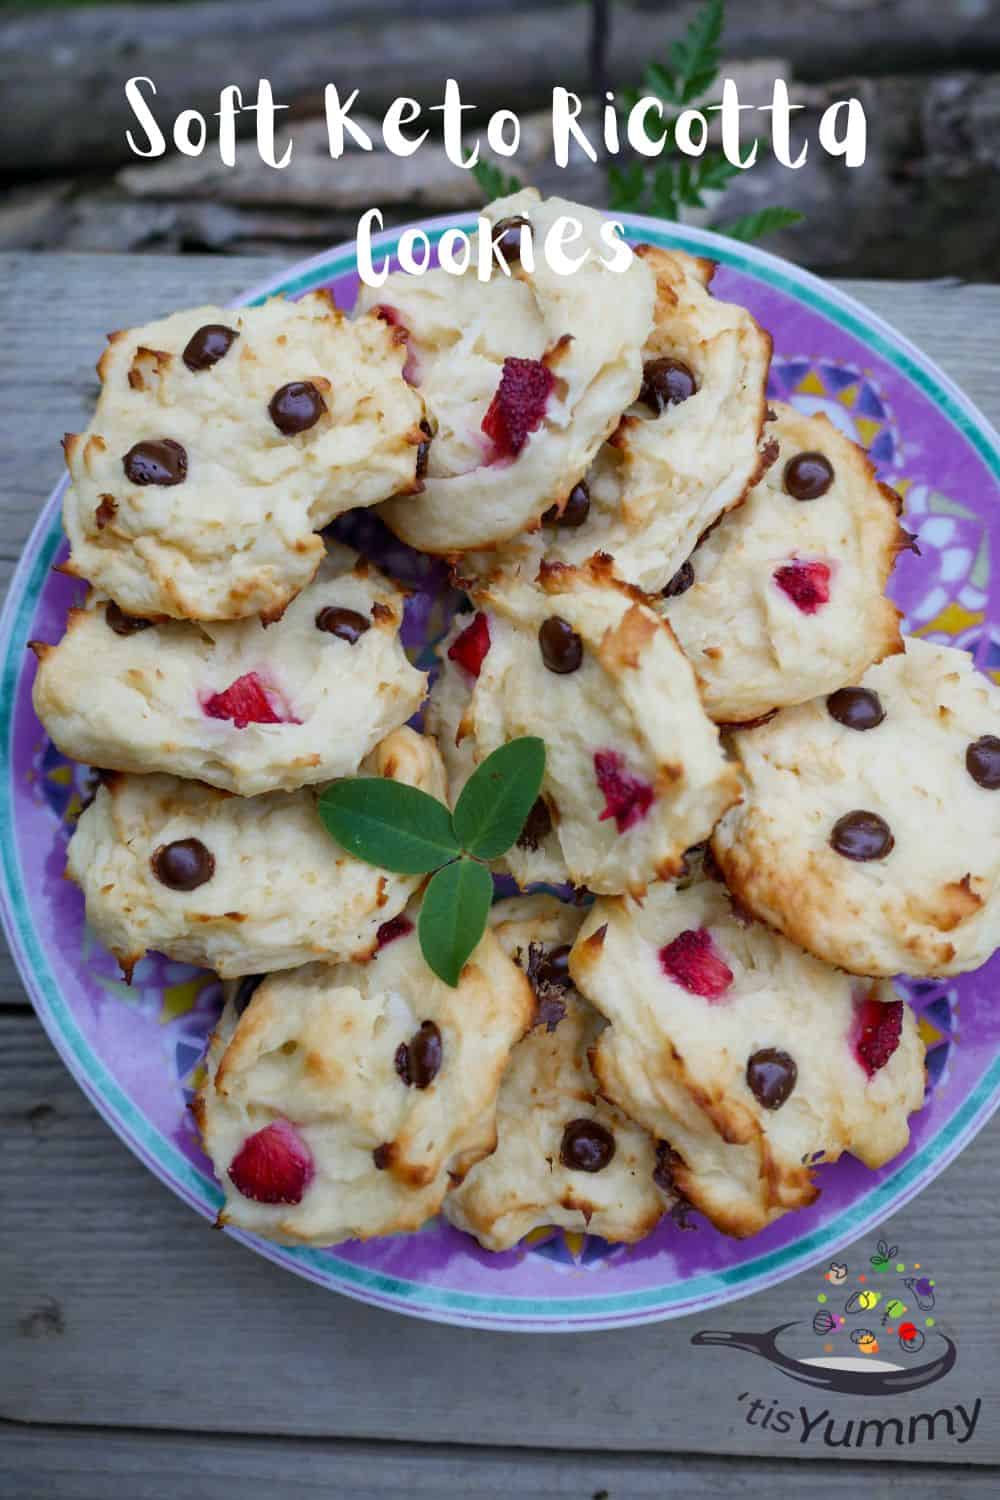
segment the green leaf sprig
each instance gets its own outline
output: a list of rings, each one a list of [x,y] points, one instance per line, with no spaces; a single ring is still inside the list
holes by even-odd
[[[481,159],[472,168],[473,175],[483,192],[488,202],[511,195],[521,190],[523,184],[516,175],[506,176],[495,164]]]
[[[516,842],[539,795],[545,768],[545,744],[539,737],[522,737],[505,744],[486,758],[467,781],[452,812],[432,795],[414,787],[382,777],[360,777],[333,782],[319,797],[319,813],[326,830],[345,851],[363,861],[402,875],[429,874],[418,923],[418,936],[424,958],[435,974],[451,987],[457,987],[465,963],[478,944],[486,927],[494,889],[487,862],[499,857]]]
[[[664,151],[655,167],[636,160],[624,167],[612,165],[608,168],[609,202],[612,209],[646,213],[677,221],[684,208],[704,208],[706,192],[722,190],[741,169],[714,150],[692,160],[679,154],[674,143],[674,129],[679,112],[707,94],[718,79],[721,60],[720,46],[724,21],[724,0],[709,0],[693,18],[683,38],[672,45],[667,64],[650,63],[643,72],[643,88],[626,91],[622,97],[630,109],[645,94],[660,99],[672,114],[664,120],[669,135]],[[773,206],[726,223],[713,223],[712,229],[746,242],[799,222],[803,216],[796,210]]]

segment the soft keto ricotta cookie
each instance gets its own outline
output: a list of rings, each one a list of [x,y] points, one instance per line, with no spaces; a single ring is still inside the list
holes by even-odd
[[[642,351],[643,377],[637,395],[581,485],[567,483],[539,533],[513,538],[492,557],[479,553],[463,562],[464,571],[482,575],[501,571],[532,577],[543,559],[581,564],[598,552],[612,557],[617,576],[653,594],[665,587],[692,552],[702,534],[741,502],[774,457],[765,392],[772,341],[744,308],[714,299],[707,290],[715,268],[712,262],[643,245],[635,252],[656,278],[655,319]]]
[[[905,651],[868,670],[860,685],[781,713],[767,725],[733,735],[746,780],[745,801],[717,828],[712,847],[729,885],[749,909],[811,952],[856,974],[950,975],[977,968],[1000,946],[1000,690],[975,670],[968,653],[908,637]]]
[[[899,497],[878,481],[866,453],[836,430],[825,415],[805,416],[788,406],[776,405],[777,422],[767,430],[779,446],[779,457],[739,509],[724,517],[668,585],[662,607],[700,678],[709,715],[718,722],[745,722],[856,682],[870,665],[903,648],[899,630],[899,612],[883,593],[898,554],[910,541],[898,524]]]
[[[590,1059],[602,1093],[672,1149],[663,1165],[678,1189],[721,1230],[741,1237],[756,1233],[784,1212],[809,1205],[818,1194],[812,1169],[849,1151],[870,1167],[883,1165],[906,1146],[909,1114],[921,1106],[924,1094],[923,1049],[913,1015],[888,985],[850,980],[734,910],[722,884],[702,879],[683,889],[658,883],[641,904],[626,897],[596,902],[569,956],[574,981],[612,1024],[598,1038]]]
[[[198,780],[246,796],[350,776],[376,744],[416,712],[425,694],[427,676],[409,664],[399,639],[405,598],[391,583],[349,549],[334,545],[314,579],[287,609],[281,620],[265,628],[258,619],[201,625],[176,620],[155,625],[123,615],[114,603],[92,592],[84,608],[70,611],[65,636],[56,647],[32,643],[40,662],[34,685],[34,708],[57,746],[67,755],[108,770],[165,773]]]
[[[266,978],[256,989],[234,987],[208,1051],[208,1078],[194,1105],[204,1144],[226,1193],[221,1221],[285,1242],[322,1245],[417,1229],[437,1212],[448,1189],[496,1145],[496,1096],[510,1051],[532,1020],[533,996],[527,980],[488,930],[452,990],[434,975],[423,960],[415,929],[415,910],[397,921],[371,961],[363,964],[313,965]]]
[[[422,399],[403,379],[404,352],[389,326],[375,318],[346,319],[327,294],[319,291],[294,304],[278,299],[246,309],[196,308],[114,336],[97,367],[103,385],[94,417],[84,433],[68,435],[64,444],[71,480],[63,512],[72,555],[63,570],[88,580],[129,615],[227,621],[257,614],[274,619],[314,575],[325,551],[317,531],[341,512],[419,489],[418,466],[427,440]]]
[[[701,704],[695,676],[668,626],[633,593],[594,565],[579,570],[554,565],[543,570],[540,588],[507,582],[477,592],[479,611],[447,648],[445,678],[432,693],[432,719],[449,759],[451,797],[457,798],[464,774],[504,742],[525,734],[542,736],[547,750],[543,803],[506,859],[519,884],[538,879],[563,879],[601,893],[641,892],[650,881],[678,873],[684,850],[705,838],[725,810],[739,797],[739,778]],[[451,673],[463,673],[467,697],[457,728],[454,724],[458,690]]]
[[[561,501],[584,474],[638,392],[642,377],[642,348],[651,327],[654,296],[653,274],[639,257],[620,273],[601,263],[611,258],[607,220],[595,211],[557,198],[543,200],[530,188],[483,210],[494,225],[514,224],[502,237],[506,246],[518,238],[517,222],[527,219],[533,239],[533,265],[525,249],[512,255],[514,274],[509,276],[495,263],[490,281],[478,280],[475,260],[462,278],[437,270],[415,278],[398,272],[376,290],[364,290],[358,307],[378,311],[406,341],[409,375],[426,400],[434,435],[422,494],[412,499],[392,500],[381,509],[387,523],[402,539],[421,550],[445,555],[495,544],[537,524],[543,512]],[[575,218],[583,227],[582,237],[568,248],[573,260],[590,257],[568,276],[551,269],[542,250],[547,235],[565,218]]]
[[[671,1202],[657,1184],[658,1160],[655,1144],[648,1134],[599,1097],[587,1055],[606,1023],[579,995],[569,978],[565,960],[583,914],[544,895],[501,902],[493,909],[494,930],[504,947],[528,973],[536,990],[537,1012],[532,1031],[515,1047],[503,1079],[497,1107],[498,1149],[472,1169],[461,1185],[445,1200],[444,1213],[452,1224],[473,1234],[485,1248],[498,1251],[510,1248],[536,1227],[555,1225],[571,1231],[595,1233],[613,1242],[633,1242],[650,1232]]]
[[[198,783],[161,775],[115,775],[107,779],[82,815],[68,849],[67,872],[84,891],[88,921],[128,974],[147,949],[214,969],[225,978],[287,968],[317,959],[327,962],[364,958],[375,949],[380,929],[397,916],[421,882],[368,865],[342,851],[321,825],[313,788],[243,799]],[[433,742],[405,727],[386,737],[361,767],[362,774],[388,776],[442,798],[445,792],[443,765]]]

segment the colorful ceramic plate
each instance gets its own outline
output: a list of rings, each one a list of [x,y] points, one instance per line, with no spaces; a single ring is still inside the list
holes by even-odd
[[[813,1209],[786,1218],[748,1243],[728,1240],[697,1219],[687,1233],[670,1220],[638,1247],[616,1248],[592,1237],[537,1233],[515,1251],[489,1256],[458,1231],[435,1224],[417,1235],[323,1251],[277,1248],[240,1233],[235,1236],[290,1270],[355,1298],[426,1318],[502,1329],[559,1330],[621,1326],[699,1311],[773,1284],[838,1250],[895,1211],[939,1173],[981,1127],[1000,1101],[1000,953],[984,969],[951,982],[906,983],[928,1047],[929,1091],[906,1154],[875,1174],[846,1159],[819,1170],[823,1193]],[[52,749],[32,712],[30,638],[56,640],[79,587],[51,569],[62,554],[58,489],[39,517],[11,587],[0,629],[3,736],[10,758],[0,792],[3,916],[13,953],[41,1019],[74,1076],[116,1132],[179,1195],[210,1219],[222,1198],[198,1146],[187,1106],[220,997],[214,977],[155,956],[142,961],[129,988],[84,926],[80,893],[63,878],[65,845],[88,775]],[[901,491],[923,555],[903,555],[892,586],[912,632],[967,648],[984,671],[1000,682],[1000,439],[948,378],[890,328],[852,300],[783,261],[708,234],[629,217],[628,235],[709,255],[721,263],[715,290],[748,306],[774,336],[773,395],[827,416],[870,450],[882,477]],[[419,587],[408,614],[408,642],[419,655],[444,628],[449,604],[439,568],[409,553],[364,515],[348,520],[346,534]],[[329,285],[344,308],[353,304],[357,283],[353,246],[302,263],[252,291],[245,301]],[[472,226],[467,215],[425,225],[433,241],[449,225]],[[379,243],[390,254],[397,236],[388,234]]]

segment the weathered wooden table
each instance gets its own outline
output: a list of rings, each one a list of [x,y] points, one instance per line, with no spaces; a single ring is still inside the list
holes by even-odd
[[[877,1401],[811,1391],[747,1354],[690,1346],[702,1326],[760,1332],[815,1304],[817,1272],[705,1317],[612,1333],[526,1338],[433,1326],[367,1308],[292,1277],[210,1228],[156,1181],[103,1124],[71,1080],[34,1018],[6,953],[0,974],[0,1494],[13,1500],[237,1496],[385,1497],[617,1500],[658,1496],[768,1496],[804,1485],[816,1500],[875,1483],[874,1494],[943,1498],[1000,1494],[1000,1371],[994,1255],[1000,1232],[1000,1131],[989,1127],[939,1181],[883,1229],[904,1257],[932,1267],[948,1294],[945,1327],[959,1345],[958,1365],[942,1382],[909,1396]],[[0,256],[0,581],[5,585],[38,508],[60,471],[59,436],[80,427],[97,388],[92,368],[106,331],[197,301],[223,301],[276,268],[273,260]],[[950,371],[995,422],[1000,422],[1000,369],[995,362],[1000,287],[855,283],[849,289],[908,334]],[[862,1262],[875,1247],[865,1242],[845,1256]],[[778,1404],[790,1421],[763,1426]]]

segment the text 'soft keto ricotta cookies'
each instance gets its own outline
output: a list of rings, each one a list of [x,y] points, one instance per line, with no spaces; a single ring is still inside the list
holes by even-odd
[[[64,571],[88,580],[129,616],[225,621],[257,615],[274,620],[313,577],[325,553],[318,531],[345,510],[419,490],[418,466],[425,439],[423,401],[403,377],[404,353],[388,326],[375,318],[346,319],[326,292],[315,292],[294,303],[275,298],[256,308],[199,307],[113,336],[98,366],[102,389],[93,418],[84,433],[67,435],[64,445],[71,481],[62,513],[72,552]]]
[[[417,1229],[436,1214],[446,1193],[496,1144],[496,1101],[502,1073],[512,1048],[532,1021],[533,997],[525,977],[488,929],[464,967],[457,989],[447,986],[429,970],[420,953],[415,909],[399,917],[372,959],[364,964],[308,965],[231,994],[209,1048],[208,1075],[194,1106],[203,1142],[226,1193],[221,1221],[285,1242],[322,1245]]]
[[[778,714],[770,723],[732,736],[745,779],[744,801],[716,830],[712,846],[728,883],[748,909],[817,956],[857,974],[951,975],[985,964],[1000,942],[1000,689],[976,670],[967,652],[907,637],[905,651],[868,670],[859,684]]]
[[[924,1051],[913,1015],[887,984],[856,980],[823,964],[734,908],[722,883],[701,879],[682,889],[664,884],[653,886],[642,904],[624,897],[595,902],[572,950],[569,969],[577,985],[609,1021],[590,1056],[602,1093],[669,1147],[661,1166],[678,1191],[723,1231],[741,1237],[754,1234],[789,1210],[806,1207],[819,1195],[814,1168],[849,1152],[874,1169],[898,1154],[909,1141],[908,1115],[922,1106],[924,1095]]]
[[[114,773],[103,780],[68,846],[67,871],[84,892],[88,922],[128,973],[148,949],[232,977],[291,967],[315,960],[330,962],[363,958],[376,948],[380,930],[399,914],[423,878],[399,875],[358,860],[336,845],[320,821],[315,788],[240,798],[199,783],[162,775],[139,776]],[[386,776],[444,798],[444,769],[433,741],[405,727],[386,737],[361,767],[362,775]]]
[[[83,608],[70,610],[65,637],[55,646],[32,643],[39,661],[33,692],[35,710],[57,746],[67,755],[107,770],[164,773],[197,780],[244,796],[295,788],[352,774],[375,745],[414,714],[424,698],[427,677],[409,663],[399,637],[405,602],[403,594],[367,562],[345,547],[332,545],[317,574],[277,622],[265,627],[259,619],[218,623],[148,622],[124,615],[110,599],[92,592]]]

